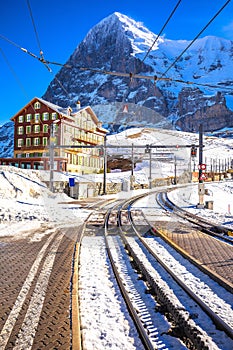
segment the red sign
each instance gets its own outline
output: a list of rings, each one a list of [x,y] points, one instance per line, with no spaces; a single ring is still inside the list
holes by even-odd
[[[205,170],[206,170],[206,164],[199,164],[198,169]]]
[[[206,175],[207,174],[202,173],[199,179],[200,180],[205,180],[207,178]]]

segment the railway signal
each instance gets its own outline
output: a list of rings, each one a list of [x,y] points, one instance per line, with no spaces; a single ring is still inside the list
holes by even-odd
[[[197,147],[193,145],[191,147],[191,157],[196,157],[197,155]]]

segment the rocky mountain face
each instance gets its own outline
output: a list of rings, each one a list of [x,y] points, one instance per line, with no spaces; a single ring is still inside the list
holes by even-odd
[[[228,109],[226,105],[226,100],[221,92],[217,92],[216,95],[205,97],[202,92],[198,89],[185,89],[180,92],[178,96],[177,110],[180,117],[176,122],[176,125],[182,130],[188,131],[190,132],[197,131],[198,125],[203,124],[204,130],[207,131],[212,131],[232,126],[233,118],[233,112]]]
[[[165,127],[174,127],[186,131],[197,131],[201,121],[205,131],[216,130],[225,126],[229,127],[233,126],[233,77],[231,69],[233,58],[233,42],[228,40],[215,37],[207,37],[197,40],[174,66],[174,61],[189,44],[187,40],[170,40],[163,37],[159,38],[146,58],[145,56],[157,36],[140,23],[121,14],[116,12],[102,21],[92,28],[50,84],[43,98],[64,107],[75,105],[76,101],[80,100],[82,105],[89,105],[98,112],[98,117],[106,124],[121,124],[125,123]],[[151,77],[151,79],[134,78],[134,74]],[[137,109],[129,110],[133,105],[137,105]],[[124,113],[125,105],[129,106],[128,111]],[[123,77],[123,73],[133,74]],[[191,84],[181,83],[181,81],[193,83]],[[156,113],[154,120],[152,113]],[[154,112],[148,114],[148,110]],[[112,74],[103,74],[107,72]]]
[[[14,126],[13,122],[8,122],[1,126],[0,127],[0,153],[1,157],[13,157],[14,145]]]

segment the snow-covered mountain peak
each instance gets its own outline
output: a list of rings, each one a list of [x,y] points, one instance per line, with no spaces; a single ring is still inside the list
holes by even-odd
[[[230,40],[214,36],[205,36],[205,37],[198,39],[192,46],[192,50],[196,50],[200,49],[203,51],[209,51],[207,52],[214,51],[221,51],[219,52],[226,51],[231,51],[233,48],[233,42]]]
[[[71,56],[67,63],[73,69],[62,68],[48,88],[43,98],[64,107],[73,106],[77,99],[81,101],[83,105],[100,106],[117,103],[129,103],[144,107],[160,114],[163,118],[173,122],[175,126],[184,130],[198,130],[198,125],[205,114],[205,130],[214,130],[226,126],[231,127],[233,122],[232,116],[233,98],[231,90],[233,83],[231,70],[233,55],[233,42],[212,36],[198,39],[186,50],[191,41],[183,40],[170,40],[163,37],[159,37],[148,29],[140,22],[118,12],[114,12],[93,27]],[[153,123],[153,118],[134,108],[132,113],[126,117],[121,108],[120,112],[110,117],[120,126],[126,119],[134,124],[144,121],[146,125]],[[125,75],[131,72],[146,76],[145,75],[162,77],[166,75],[169,80],[159,79],[155,83],[154,79],[130,79]],[[112,75],[103,71],[118,73]],[[66,93],[61,88],[61,84],[65,87]],[[102,107],[100,116],[105,113]],[[79,67],[91,68],[83,70]],[[93,69],[101,70],[94,73]],[[150,54],[146,55],[151,47]],[[187,84],[193,84],[190,88]],[[222,124],[217,123],[220,119]],[[179,61],[175,61],[180,56]],[[179,56],[185,50],[184,54]]]
[[[131,54],[135,56],[137,54],[146,52],[151,46],[155,40],[157,35],[152,32],[141,23],[143,22],[137,22],[133,19],[125,15],[118,12],[114,12],[114,13],[105,18],[92,28],[88,33],[83,42],[88,43],[94,39],[97,46],[100,39],[101,43],[105,38],[113,35],[114,34],[116,38],[124,36],[125,40],[127,39],[130,41],[133,52]],[[159,38],[158,43],[165,41],[161,38]],[[156,49],[158,46],[157,42],[153,49]],[[102,33],[100,37],[98,33]]]

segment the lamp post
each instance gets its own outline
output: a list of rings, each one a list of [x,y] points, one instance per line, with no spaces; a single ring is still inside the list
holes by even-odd
[[[174,185],[178,184],[177,183],[177,159],[175,154],[174,159]]]
[[[134,183],[135,179],[134,174],[134,145],[132,142],[132,151],[131,155],[132,159],[131,158],[132,166],[131,170],[130,183],[130,190],[133,190],[134,188]]]
[[[145,152],[146,153],[150,154],[149,155],[149,189],[153,188],[152,187],[152,162],[151,149],[150,145],[146,145]]]
[[[104,157],[104,165],[103,180],[103,193],[101,194],[105,195],[107,194],[106,189],[106,180],[107,164],[107,156],[106,141],[107,137],[105,134],[104,139],[104,145],[103,149]]]
[[[49,150],[50,168],[50,175],[49,188],[51,192],[54,192],[54,150],[56,137],[55,136],[55,124],[59,122],[60,121],[59,119],[50,124],[50,139]]]
[[[199,179],[198,188],[199,202],[197,206],[199,208],[203,209],[204,207],[204,201],[205,187],[203,181],[203,166],[202,168],[203,162],[203,126],[204,125],[200,124],[199,129]]]

